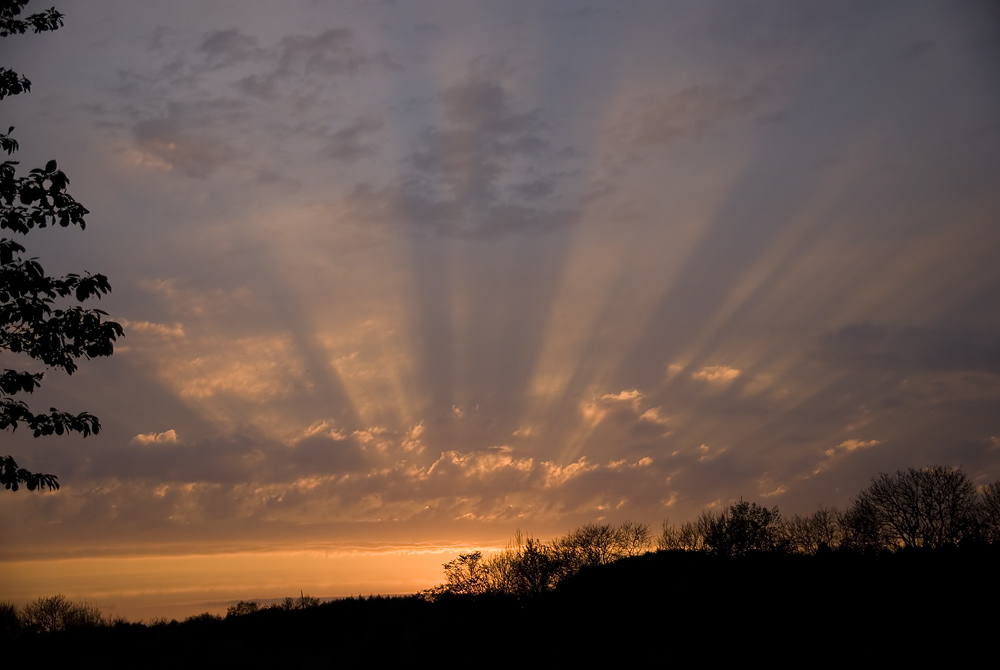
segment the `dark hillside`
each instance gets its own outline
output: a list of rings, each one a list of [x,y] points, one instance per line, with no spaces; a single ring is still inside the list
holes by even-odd
[[[348,599],[299,610],[268,609],[222,620],[204,615],[179,623],[148,626],[133,624],[51,633],[24,632],[6,645],[6,660],[38,661],[71,667],[286,667],[293,664],[311,667],[434,660],[490,667],[516,663],[529,666],[575,659],[588,665],[600,659],[645,660],[684,665],[756,659],[766,662],[844,661],[861,656],[871,659],[972,659],[991,649],[998,621],[995,607],[1000,590],[996,573],[1000,550],[986,546],[874,553],[822,552],[816,556],[753,553],[737,558],[716,557],[700,552],[655,552],[584,569],[551,591],[534,597],[442,595],[432,602],[421,597]]]
[[[766,642],[786,650],[861,649],[895,658],[938,654],[975,656],[974,650],[990,649],[1000,619],[996,607],[1000,593],[1000,546],[986,546],[859,553],[846,551],[822,552],[815,556],[763,553],[736,558],[718,557],[699,552],[659,552],[622,560],[599,569],[587,568],[558,587],[549,605],[570,633],[583,636],[600,634],[652,636],[667,635],[705,646],[706,653],[738,654],[737,649],[755,649]]]

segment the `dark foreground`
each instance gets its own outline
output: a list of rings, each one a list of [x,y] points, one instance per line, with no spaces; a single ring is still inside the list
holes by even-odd
[[[584,570],[553,591],[528,600],[499,596],[442,596],[432,602],[418,596],[343,600],[299,610],[269,609],[221,620],[204,616],[177,623],[155,625],[131,624],[47,633],[12,631],[2,643],[4,668],[23,663],[46,667],[325,667],[395,663],[533,667],[574,662],[587,667],[605,663],[618,667],[638,661],[685,667],[726,662],[791,666],[946,660],[951,664],[992,658],[1000,616],[1000,547],[990,546],[874,553],[827,552],[814,556],[764,554],[724,559],[701,553],[658,552]]]

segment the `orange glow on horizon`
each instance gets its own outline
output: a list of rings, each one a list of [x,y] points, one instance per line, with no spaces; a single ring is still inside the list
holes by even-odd
[[[304,594],[325,599],[361,595],[398,595],[413,594],[443,582],[442,565],[460,553],[477,550],[492,551],[500,547],[416,544],[392,547],[339,547],[293,550],[239,551],[232,553],[94,557],[15,561],[1,563],[4,578],[2,599],[21,605],[39,598],[63,593],[70,601],[86,601],[99,607],[105,615],[121,615],[131,620],[180,619],[205,612],[224,615],[228,606],[239,600],[266,601]]]

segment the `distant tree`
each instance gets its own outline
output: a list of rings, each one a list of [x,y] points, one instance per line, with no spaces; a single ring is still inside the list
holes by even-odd
[[[461,595],[501,594],[519,597],[533,597],[552,589],[562,580],[574,574],[586,566],[607,564],[619,559],[648,551],[653,543],[648,525],[627,521],[619,526],[608,524],[589,524],[578,528],[565,536],[546,543],[517,531],[512,541],[503,549],[485,556],[479,551],[463,554],[444,564],[445,583],[423,592],[423,597],[433,600],[445,594]]]
[[[190,616],[183,620],[183,624],[190,626],[205,627],[215,625],[223,620],[222,616],[206,612],[200,614]]]
[[[75,603],[68,601],[64,595],[60,594],[55,596],[39,598],[23,608],[23,621],[27,627],[47,632],[85,628],[92,628],[106,625],[106,621],[98,608],[87,603]]]
[[[475,567],[468,563],[464,565],[462,574],[469,578],[457,581],[467,593],[499,593],[522,597],[531,597],[544,592],[555,586],[564,573],[559,554],[554,550],[553,546],[524,534],[519,530],[504,549],[490,554],[476,563]],[[454,593],[461,592],[450,586],[449,591]]]
[[[843,535],[840,513],[835,509],[821,507],[811,515],[803,516],[795,515],[786,521],[784,525],[784,535],[791,549],[798,552],[810,554],[816,553],[821,547],[836,548],[840,546]]]
[[[699,531],[697,523],[685,522],[678,527],[672,524],[667,520],[663,520],[661,532],[657,539],[657,549],[662,550],[698,551],[704,550],[704,535]]]
[[[985,539],[990,542],[995,542],[1000,541],[1000,479],[984,486],[981,495],[981,509],[982,519],[981,521],[982,533]]]
[[[49,368],[61,369],[71,375],[77,368],[77,359],[112,355],[115,340],[124,334],[120,324],[102,319],[107,313],[97,309],[85,309],[76,304],[107,294],[111,289],[106,276],[69,274],[63,277],[49,277],[35,258],[24,258],[25,247],[10,237],[0,238],[0,352],[23,354]],[[17,161],[7,160],[0,167],[0,229],[21,236],[36,228],[77,225],[84,229],[87,210],[65,191],[70,181],[53,160],[19,178],[16,173]],[[36,436],[77,432],[85,437],[101,429],[98,418],[86,412],[74,415],[51,408],[48,413],[35,413],[15,395],[33,392],[41,383],[44,372],[5,369],[0,376],[0,429],[15,429],[22,423]],[[57,30],[62,24],[63,15],[53,9],[21,17],[28,0],[0,0],[0,36]],[[29,490],[59,487],[56,476],[32,472],[19,466],[11,455],[0,457],[0,481],[7,490],[17,490],[23,483]],[[30,91],[31,81],[8,68],[0,68],[0,98]],[[0,133],[0,149],[10,155],[19,148],[11,126],[6,133]]]
[[[520,547],[516,557],[515,568],[516,579],[515,583],[516,593],[522,596],[536,596],[554,587],[558,580],[562,571],[558,556],[548,545],[529,536]]]
[[[455,559],[443,564],[446,581],[443,587],[444,591],[454,594],[476,595],[488,592],[489,580],[481,550],[465,554],[461,554]]]
[[[840,547],[844,549],[857,550],[879,550],[894,545],[879,519],[879,515],[874,506],[867,500],[855,500],[851,506],[840,516],[841,540]]]
[[[300,589],[300,596],[296,603],[296,609],[304,609],[314,607],[320,605],[320,600],[318,597],[306,596]]]
[[[301,590],[298,598],[290,597],[286,597],[281,601],[271,605],[266,609],[293,610],[298,610],[316,606],[320,604],[319,598],[304,595]]]
[[[576,529],[562,539],[564,546],[575,554],[580,567],[587,565],[604,565],[618,559],[616,529],[612,524],[587,524]]]
[[[936,547],[947,544],[958,544],[962,539],[976,535],[980,507],[975,487],[961,469],[942,466],[934,466],[921,469],[900,470],[893,474],[882,473],[873,479],[870,485],[856,497],[848,514],[848,525],[853,531],[867,534],[866,541],[890,547]]]
[[[617,547],[621,556],[635,556],[648,552],[653,545],[653,539],[648,525],[627,520],[617,527]]]
[[[782,537],[782,524],[780,512],[777,507],[770,509],[741,499],[738,503],[731,505],[728,512],[721,513],[707,523],[708,527],[705,537],[705,545],[713,554],[729,556],[740,556],[752,551],[772,551],[780,548]]]
[[[684,550],[680,540],[680,529],[675,525],[670,523],[668,519],[663,519],[661,527],[661,531],[657,538],[657,549],[661,551]]]
[[[254,601],[244,601],[242,600],[227,608],[226,619],[230,618],[242,616],[256,612],[259,610],[259,604]]]
[[[17,639],[22,633],[23,628],[21,615],[17,606],[6,601],[0,602],[0,642]]]
[[[576,566],[607,564],[624,557],[635,555],[649,550],[653,546],[652,538],[648,525],[627,521],[618,526],[611,524],[587,524],[576,529],[563,538],[557,541],[564,553],[574,554]]]

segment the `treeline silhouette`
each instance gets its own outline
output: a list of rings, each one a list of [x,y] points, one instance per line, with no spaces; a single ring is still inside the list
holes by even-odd
[[[620,525],[591,523],[547,543],[518,532],[505,549],[485,556],[479,551],[463,554],[444,565],[445,583],[422,593],[432,599],[453,595],[501,594],[519,597],[533,596],[552,589],[581,570],[656,550],[704,553],[721,558],[757,554],[811,555],[833,551],[872,552],[994,544],[1000,537],[1000,479],[978,490],[961,468],[936,466],[879,474],[844,510],[822,507],[807,516],[784,517],[777,507],[768,508],[742,499],[724,511],[704,511],[696,520],[676,526],[665,520],[655,539],[647,525],[628,521]]]
[[[133,623],[61,597],[43,598],[22,608],[0,604],[0,637],[5,660],[40,660],[82,667],[215,667],[305,664],[313,666],[447,660],[484,665],[625,662],[712,664],[753,659],[799,665],[915,660],[980,661],[988,651],[997,623],[995,608],[1000,589],[996,574],[1000,559],[1000,481],[977,489],[959,468],[935,467],[880,475],[842,511],[823,508],[808,516],[783,518],[778,510],[741,500],[723,511],[705,512],[697,520],[676,526],[665,521],[658,537],[644,523],[589,524],[547,543],[518,533],[502,552],[463,554],[444,565],[445,583],[414,596],[351,598],[323,603],[304,594],[265,607],[254,601],[238,601],[223,617],[205,613],[182,621]]]

